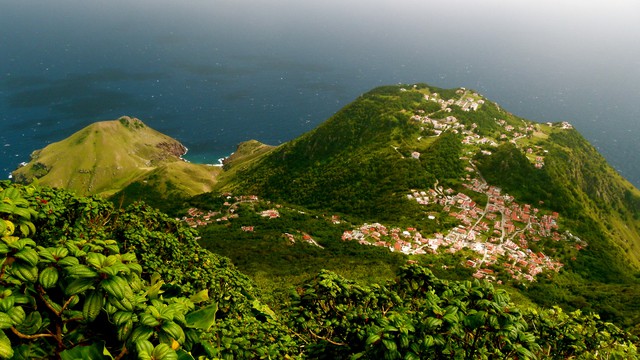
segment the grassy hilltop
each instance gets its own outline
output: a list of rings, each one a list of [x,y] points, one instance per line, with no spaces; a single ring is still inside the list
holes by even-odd
[[[117,120],[98,122],[88,126],[65,139],[33,152],[31,162],[11,173],[17,182],[31,182],[37,179],[40,184],[72,190],[81,195],[94,194],[111,195],[134,183],[145,184],[151,183],[164,194],[177,189],[181,196],[193,195],[211,190],[218,168],[186,163],[180,158],[188,151],[184,146],[174,139],[147,126],[140,120],[128,117],[123,117]]]

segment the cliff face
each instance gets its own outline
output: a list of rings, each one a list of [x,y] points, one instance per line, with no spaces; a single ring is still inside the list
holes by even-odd
[[[160,155],[166,155],[162,158],[170,158],[181,157],[187,153],[187,148],[180,143],[176,142],[161,142],[155,146],[162,151]]]

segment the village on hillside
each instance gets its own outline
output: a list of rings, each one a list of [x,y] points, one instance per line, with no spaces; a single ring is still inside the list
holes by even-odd
[[[535,252],[529,249],[530,242],[537,242],[543,239],[574,242],[577,251],[587,246],[585,242],[568,232],[558,233],[558,213],[543,214],[540,210],[528,204],[517,204],[509,194],[502,194],[500,189],[486,183],[478,173],[475,165],[471,159],[463,157],[470,165],[466,167],[467,175],[462,187],[487,197],[486,206],[481,207],[466,194],[449,189],[444,189],[436,184],[429,190],[413,190],[407,195],[408,199],[422,205],[438,204],[444,212],[460,221],[460,225],[445,232],[425,236],[413,228],[402,229],[396,228],[388,229],[382,224],[365,224],[356,229],[344,232],[342,239],[346,241],[357,241],[361,244],[387,247],[391,250],[411,255],[434,253],[442,250],[454,253],[462,249],[470,249],[478,254],[477,259],[468,259],[464,265],[477,269],[473,276],[480,279],[496,280],[496,267],[517,281],[535,281],[535,276],[546,270],[557,271],[564,265],[541,252]],[[474,123],[468,128],[452,115],[437,119],[434,115],[443,111],[447,113],[451,112],[451,106],[458,106],[464,111],[477,111],[485,102],[479,95],[462,88],[455,91],[461,98],[444,100],[436,93],[424,95],[425,100],[440,103],[440,110],[426,115],[421,109],[409,119],[432,128],[436,137],[446,130],[463,134],[463,145],[486,145],[485,147],[498,147],[498,141],[509,141],[518,146],[518,140],[538,133],[535,125],[525,123],[517,128],[502,119],[494,119],[503,130],[498,139],[481,136],[474,131],[478,127]],[[545,150],[538,146],[531,145],[522,151],[538,170],[543,167]],[[556,126],[562,129],[572,129],[570,123],[562,122],[558,126],[548,122],[547,126]],[[492,155],[490,150],[479,150],[484,155]],[[418,160],[420,154],[413,151],[412,156]],[[433,221],[435,217],[429,215],[429,220]]]
[[[531,145],[526,142],[520,143],[523,139],[539,136],[544,136],[539,130],[540,124],[527,123],[523,121],[523,125],[515,126],[502,119],[493,119],[504,130],[495,138],[480,135],[475,132],[478,124],[464,125],[454,116],[446,114],[453,112],[451,106],[457,106],[465,112],[476,111],[487,102],[476,92],[472,93],[463,87],[455,91],[459,98],[443,100],[438,93],[425,94],[423,99],[440,104],[440,109],[428,114],[423,110],[418,110],[409,119],[421,125],[423,129],[430,129],[434,136],[440,136],[444,131],[463,134],[462,144],[467,145],[476,145],[486,147],[497,147],[501,141],[508,141],[519,147],[525,145],[523,149],[526,156],[536,168],[541,169],[544,165],[544,157],[547,151],[539,146]],[[544,125],[550,128],[557,128],[563,130],[574,128],[570,123],[564,121],[556,124],[548,122]],[[491,155],[492,151],[484,149],[480,152],[485,155]],[[419,152],[412,152],[413,158],[419,158]],[[437,115],[443,112],[445,116]]]
[[[558,223],[560,215],[555,212],[544,212],[529,204],[518,204],[512,196],[502,192],[500,188],[487,184],[478,171],[471,157],[464,156],[460,159],[468,162],[462,185],[466,192],[473,192],[486,199],[486,204],[480,206],[469,195],[439,186],[437,181],[429,190],[411,190],[405,198],[424,206],[437,206],[441,212],[456,219],[459,225],[449,229],[431,234],[422,234],[414,227],[404,228],[389,228],[379,223],[365,224],[342,234],[342,241],[356,241],[360,244],[385,247],[392,251],[412,255],[445,252],[454,253],[467,248],[478,255],[468,259],[462,265],[475,269],[474,278],[498,281],[500,275],[509,277],[518,282],[532,282],[537,275],[546,271],[558,271],[564,265],[540,251],[530,250],[531,244],[542,240],[571,242],[578,251],[588,244],[567,231],[561,233]],[[497,125],[503,129],[497,139],[476,134],[477,125],[465,126],[456,117],[446,114],[452,112],[452,106],[458,106],[464,111],[476,111],[486,104],[481,96],[462,88],[455,91],[459,98],[444,100],[436,93],[424,94],[424,100],[439,103],[440,110],[427,114],[421,109],[411,116],[409,120],[431,129],[435,137],[446,131],[462,134],[462,145],[488,156],[492,154],[488,148],[495,147],[502,141],[509,141],[519,147],[536,168],[541,169],[544,165],[545,149],[532,143],[520,140],[534,136],[541,136],[537,125],[524,123],[517,127],[502,119],[495,119]],[[262,201],[255,195],[234,196],[228,193],[222,195],[224,202],[218,211],[205,211],[191,207],[180,220],[195,228],[217,223],[227,223],[239,217],[238,211],[241,204],[250,204],[255,213],[266,220],[279,218],[283,206]],[[308,232],[297,230],[283,233],[282,237],[290,243],[304,242],[323,248]],[[563,122],[558,124],[545,124],[560,129],[572,129],[570,124]],[[242,232],[256,232],[256,225],[246,225],[241,227]],[[333,224],[340,224],[340,218],[334,215],[325,220]],[[415,159],[420,159],[420,152],[414,151],[410,155]],[[435,215],[429,215],[426,221],[436,221]],[[435,115],[442,112],[446,113],[443,118]]]
[[[413,190],[406,198],[423,205],[436,204],[451,216],[459,220],[460,225],[441,233],[423,235],[414,228],[401,229],[397,228],[388,229],[380,224],[365,224],[356,229],[344,232],[342,239],[346,241],[357,241],[361,244],[387,247],[392,251],[397,251],[410,255],[415,255],[445,251],[453,253],[466,248],[479,254],[477,259],[469,259],[464,265],[477,269],[473,277],[495,280],[496,276],[494,268],[498,267],[516,281],[534,281],[534,277],[546,270],[557,271],[564,265],[541,252],[535,252],[529,249],[530,242],[538,242],[544,238],[556,241],[573,241],[577,250],[587,247],[585,242],[568,232],[558,233],[558,213],[543,214],[540,210],[528,204],[517,204],[509,194],[502,194],[499,188],[490,186],[476,177],[472,181],[464,184],[467,189],[487,196],[487,204],[482,208],[466,194],[448,189],[436,185],[427,191]]]

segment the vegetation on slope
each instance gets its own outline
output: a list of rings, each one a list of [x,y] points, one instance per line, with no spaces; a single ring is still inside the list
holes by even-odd
[[[80,358],[145,358],[164,359],[208,357],[258,358],[263,357],[281,358],[298,352],[297,345],[267,307],[260,303],[250,281],[234,269],[230,262],[203,249],[196,242],[196,232],[148,206],[137,205],[125,211],[116,210],[106,201],[96,198],[77,197],[65,191],[30,187],[16,187],[3,183],[0,187],[0,206],[2,270],[0,274],[0,330],[0,356],[29,359],[50,358],[52,354],[63,359]]]
[[[148,127],[141,121],[135,118],[123,117],[118,120],[97,122],[77,132],[66,139],[49,145],[43,149],[35,151],[29,163],[13,172],[14,179],[21,183],[29,183],[37,179],[40,184],[72,190],[82,195],[112,195],[133,183],[169,197],[179,196],[183,198],[211,190],[214,184],[218,169],[212,169],[205,166],[186,163],[180,157],[186,152],[186,148],[177,141]],[[139,196],[134,189],[119,194],[128,198],[129,194],[136,201]]]
[[[239,170],[225,183],[221,190],[262,195],[269,199],[299,204],[314,209],[325,209],[370,219],[375,218],[402,217],[404,212],[412,211],[404,198],[406,189],[428,187],[438,179],[455,179],[462,174],[461,149],[459,139],[453,134],[447,134],[437,139],[407,140],[421,137],[420,129],[408,123],[402,110],[408,106],[420,106],[421,94],[412,92],[398,93],[396,87],[376,89],[347,106],[315,130],[279,147]],[[418,160],[411,157],[412,150],[424,152],[426,157]]]
[[[415,265],[402,267],[395,281],[370,287],[357,285],[330,272],[322,272],[296,289],[277,313],[261,303],[250,281],[235,270],[229,262],[199,247],[193,230],[140,203],[125,211],[115,210],[108,202],[95,198],[78,197],[64,191],[2,183],[0,187],[1,256],[0,293],[0,358],[47,359],[53,354],[62,359],[85,358],[99,359],[292,358],[361,358],[365,359],[472,358],[494,357],[528,359],[540,357],[638,358],[636,348],[628,334],[594,316],[575,313],[567,314],[558,309],[539,312],[523,310],[512,304],[507,294],[484,282],[451,282],[440,280],[425,268]]]

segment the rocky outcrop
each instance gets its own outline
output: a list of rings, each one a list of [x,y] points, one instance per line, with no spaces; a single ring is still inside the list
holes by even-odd
[[[157,144],[156,147],[160,149],[168,156],[173,156],[179,158],[187,153],[187,148],[180,143],[176,141],[177,142],[162,142]]]

